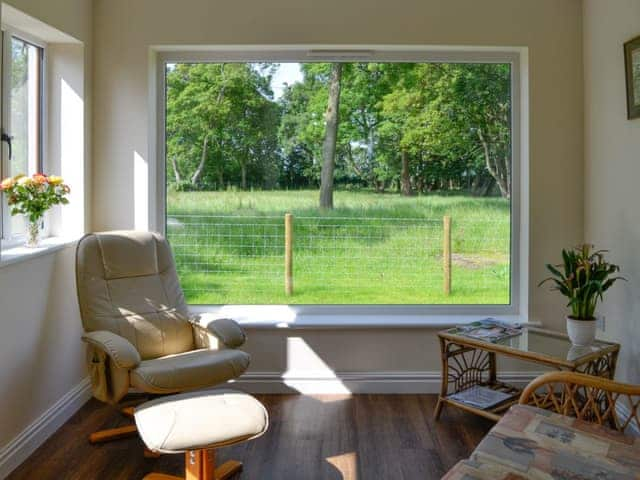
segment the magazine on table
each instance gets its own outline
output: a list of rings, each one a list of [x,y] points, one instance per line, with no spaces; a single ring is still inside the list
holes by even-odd
[[[491,342],[493,343],[504,339],[517,336],[522,333],[522,329],[520,325],[503,322],[492,318],[487,318],[482,320],[476,321],[469,324],[457,326],[449,332],[452,333],[462,335],[472,338]]]
[[[452,399],[459,402],[464,403],[477,408],[484,409],[490,408],[512,397],[512,395],[486,387],[476,385],[469,388],[451,395],[448,398]]]

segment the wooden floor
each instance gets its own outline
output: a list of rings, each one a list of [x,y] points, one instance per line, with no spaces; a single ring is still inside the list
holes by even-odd
[[[492,425],[488,420],[446,407],[439,422],[434,422],[432,416],[436,399],[435,395],[370,395],[336,396],[258,395],[258,399],[264,403],[270,413],[270,428],[260,439],[218,451],[218,461],[233,458],[244,462],[244,471],[238,478],[244,480],[265,480],[269,479],[302,480],[310,479],[333,480],[438,479],[459,460],[467,456]],[[144,459],[142,442],[137,437],[98,446],[89,445],[85,437],[94,430],[126,424],[127,420],[109,407],[92,399],[69,421],[8,478],[12,480],[24,479],[35,480],[114,480],[119,479],[138,480],[151,471],[181,475],[184,463],[182,455],[165,455],[156,459]]]

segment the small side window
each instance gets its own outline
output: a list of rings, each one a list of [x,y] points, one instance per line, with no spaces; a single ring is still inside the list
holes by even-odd
[[[42,105],[44,49],[7,31],[2,31],[2,38],[2,159],[0,166],[0,178],[21,174],[31,175],[42,170],[42,135],[43,113]],[[2,240],[11,240],[24,235],[26,227],[24,219],[20,216],[11,217],[5,198],[2,202]]]

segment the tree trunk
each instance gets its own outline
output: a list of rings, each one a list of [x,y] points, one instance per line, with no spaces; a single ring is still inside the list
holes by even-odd
[[[339,121],[339,105],[341,85],[342,64],[338,63],[333,63],[331,69],[331,75],[329,87],[328,103],[325,115],[325,135],[323,145],[323,162],[321,172],[320,199],[320,208],[333,209],[333,189],[336,146]]]
[[[204,168],[206,161],[207,148],[210,134],[213,130],[215,122],[213,118],[210,118],[209,132],[205,133],[201,158],[200,162],[196,170],[191,178],[191,182],[194,187],[196,187]],[[222,80],[222,84],[217,96],[216,103],[219,106],[224,98],[225,94],[225,87],[224,78],[225,68],[225,64],[221,64],[220,68]]]
[[[375,159],[375,146],[374,129],[369,127],[367,138],[367,163],[368,167],[372,169]]]
[[[245,162],[241,163],[241,186],[242,190],[246,190],[247,188],[247,168]]]
[[[171,156],[171,162],[174,173],[175,180],[178,187],[181,183],[181,176],[179,172],[175,156]]]
[[[472,195],[475,196],[485,197],[489,195],[495,182],[494,176],[478,173],[474,178],[469,190]]]
[[[225,185],[224,184],[224,167],[222,166],[221,165],[218,169],[218,178],[219,188],[220,190],[224,190]]]
[[[356,176],[358,176],[362,180],[364,176],[362,171],[357,165],[354,158],[353,157],[353,152],[350,144],[346,145],[347,151],[347,158],[349,165],[352,169]]]
[[[510,170],[509,159],[505,159],[495,160],[491,157],[489,145],[484,136],[482,130],[478,129],[478,136],[482,145],[487,169],[496,182],[503,198],[510,198]]]
[[[409,163],[408,153],[404,150],[402,150],[401,155],[401,192],[403,196],[412,196],[412,190],[410,178]]]
[[[204,168],[206,160],[207,152],[209,137],[209,133],[206,133],[203,142],[201,157],[200,162],[198,166],[191,179],[191,182],[194,187],[196,187]]]

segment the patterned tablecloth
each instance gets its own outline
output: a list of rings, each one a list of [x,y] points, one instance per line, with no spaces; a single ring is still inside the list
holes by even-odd
[[[519,480],[524,479],[547,480],[623,480],[640,479],[640,438],[623,434],[607,428],[528,406],[516,405],[504,416],[480,443],[469,459],[460,462],[444,476],[442,480]]]

